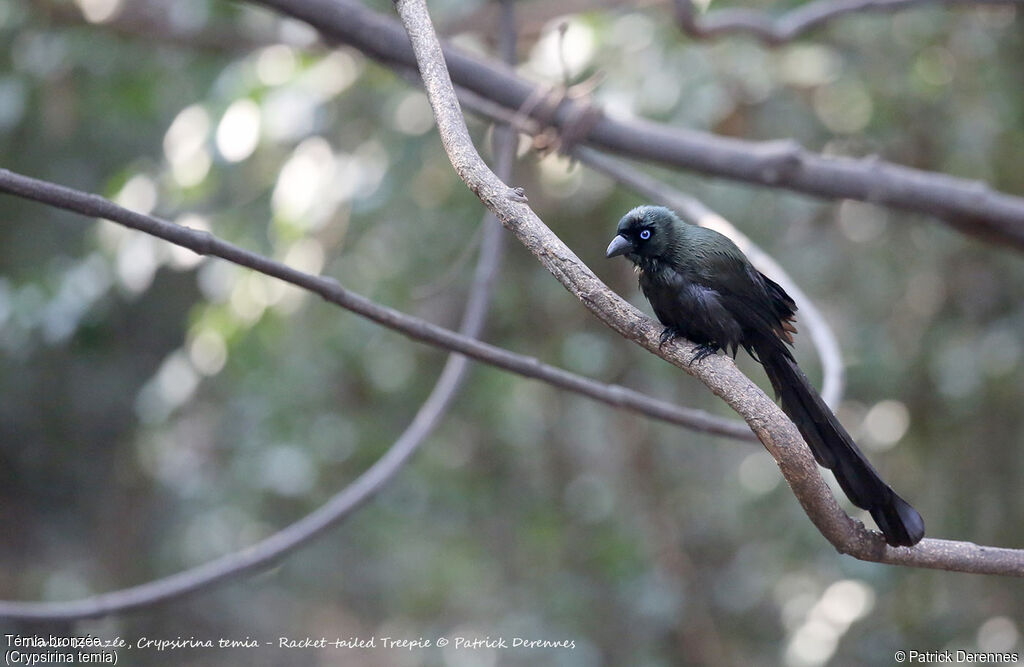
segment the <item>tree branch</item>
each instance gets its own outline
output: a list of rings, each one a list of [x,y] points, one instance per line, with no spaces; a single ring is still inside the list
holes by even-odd
[[[597,119],[579,142],[623,155],[760,185],[778,187],[829,199],[850,198],[906,210],[932,214],[964,233],[1024,250],[1024,198],[992,191],[986,183],[901,166],[873,157],[860,159],[827,156],[811,153],[792,140],[752,142],[639,120],[624,121],[603,117],[597,109],[580,101],[563,98],[553,107],[535,102],[548,98],[543,89],[521,78],[505,66],[472,56],[446,45],[445,54],[454,82],[512,111],[530,108],[530,115],[565,131],[581,118]],[[348,0],[250,0],[312,24],[329,41],[346,43],[389,65],[414,66],[415,60],[400,26],[388,18]]]
[[[740,8],[716,10],[702,17],[692,0],[674,0],[676,20],[684,32],[696,39],[710,39],[726,34],[745,33],[770,46],[777,46],[795,39],[804,33],[845,15],[864,12],[883,12],[890,13],[927,5],[973,6],[986,5],[1020,5],[1022,0],[816,0],[797,7],[777,17],[762,11]]]
[[[968,572],[1024,576],[1024,550],[983,547],[971,543],[926,539],[913,548],[888,547],[878,533],[870,532],[843,512],[823,480],[814,459],[791,422],[726,356],[712,356],[693,366],[688,363],[696,348],[690,342],[675,342],[659,348],[660,326],[609,290],[535,214],[518,191],[509,188],[486,166],[474,147],[465,124],[440,45],[423,0],[395,0],[396,7],[412,43],[444,147],[455,170],[470,189],[572,294],[577,297],[604,323],[627,338],[695,376],[743,416],[778,463],[783,474],[809,517],[837,550],[864,560]]]

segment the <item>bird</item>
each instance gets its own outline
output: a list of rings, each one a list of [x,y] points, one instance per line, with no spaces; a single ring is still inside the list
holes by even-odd
[[[911,547],[924,537],[925,527],[921,515],[886,484],[800,369],[790,349],[794,341],[796,304],[780,285],[758,271],[731,240],[716,231],[683,222],[673,211],[662,206],[638,206],[622,217],[605,255],[609,258],[623,255],[635,265],[641,290],[664,328],[661,338],[662,345],[679,335],[697,345],[691,364],[724,350],[734,358],[741,347],[762,365],[784,412],[790,417],[809,446],[818,464],[833,471],[840,487],[854,505],[868,511],[890,546]]]

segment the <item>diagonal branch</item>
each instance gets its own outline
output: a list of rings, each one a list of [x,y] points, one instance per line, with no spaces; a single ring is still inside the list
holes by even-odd
[[[827,539],[840,551],[864,560],[956,571],[1024,576],[1024,550],[984,547],[965,542],[925,539],[913,548],[888,547],[877,533],[870,532],[844,513],[822,479],[814,459],[795,428],[776,405],[724,356],[709,357],[695,366],[688,363],[696,348],[689,342],[668,344],[659,350],[660,326],[609,290],[577,256],[535,215],[520,192],[509,188],[482,161],[469,136],[439,42],[423,0],[395,0],[395,5],[409,36],[434,113],[441,141],[455,170],[470,189],[572,294],[577,297],[604,323],[627,338],[694,375],[743,416],[778,463],[783,474],[807,514]]]
[[[1022,0],[814,0],[793,9],[777,17],[761,11],[742,8],[720,9],[703,16],[691,0],[674,0],[676,20],[684,32],[695,39],[710,39],[726,34],[745,33],[773,47],[793,40],[802,34],[836,19],[853,13],[876,12],[890,13],[921,6],[932,5],[966,6],[973,7],[981,5],[1020,5]]]
[[[580,142],[618,154],[754,184],[783,188],[829,199],[849,198],[905,210],[932,214],[963,233],[1024,250],[1024,198],[994,191],[985,183],[901,166],[873,157],[860,159],[818,155],[789,140],[757,142],[731,138],[640,120],[617,120],[602,116],[598,109],[578,100],[560,99],[555,106],[535,103],[548,98],[543,88],[528,82],[503,65],[487,61],[447,45],[444,51],[454,82],[514,112],[532,106],[531,115],[560,129],[570,128],[582,118],[596,119]],[[415,62],[408,38],[396,22],[349,0],[248,0],[310,23],[329,41],[346,43],[389,65],[413,66]]]

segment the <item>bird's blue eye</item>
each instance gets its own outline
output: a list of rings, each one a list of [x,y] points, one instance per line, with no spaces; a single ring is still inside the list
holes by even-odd
[[[648,229],[646,229],[641,231],[639,235],[641,239],[645,240],[649,239],[651,235],[651,231]]]

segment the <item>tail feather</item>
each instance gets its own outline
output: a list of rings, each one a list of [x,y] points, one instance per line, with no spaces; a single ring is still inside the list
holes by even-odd
[[[755,346],[755,351],[764,367],[784,411],[791,418],[810,447],[819,464],[832,470],[840,486],[853,504],[869,511],[890,546],[912,546],[923,538],[925,530],[923,520],[918,512],[899,496],[884,482],[816,391],[781,342],[777,339]]]

